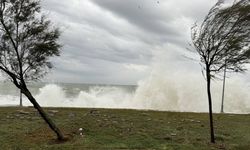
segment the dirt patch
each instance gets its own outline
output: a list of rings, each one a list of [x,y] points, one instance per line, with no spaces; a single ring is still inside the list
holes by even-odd
[[[69,132],[68,132],[62,128],[62,132],[63,130],[64,132],[65,139],[61,140],[58,140],[55,134],[51,129],[47,127],[42,127],[44,128],[40,128],[29,133],[27,133],[26,138],[27,141],[33,143],[39,144],[40,143],[45,142],[49,144],[59,144],[67,142],[72,140],[73,138],[73,133]]]
[[[63,140],[53,139],[49,140],[48,144],[54,145],[55,144],[63,144],[64,143],[73,141],[73,134],[64,134],[64,139]]]

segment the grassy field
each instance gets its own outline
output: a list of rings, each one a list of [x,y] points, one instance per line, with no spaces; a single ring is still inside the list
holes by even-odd
[[[206,149],[229,149],[250,150],[250,115],[216,114],[214,115],[216,138],[216,144],[209,144],[209,136],[208,115],[201,113],[182,113],[172,112],[150,111],[126,110],[98,109],[53,108],[46,108],[46,110],[57,124],[70,139],[69,141],[63,143],[59,143],[54,139],[56,138],[38,114],[33,108],[26,108],[4,107],[0,109],[0,150],[11,149],[21,150],[32,149],[109,149],[186,149],[195,149],[199,150]],[[81,137],[79,128],[83,129]]]

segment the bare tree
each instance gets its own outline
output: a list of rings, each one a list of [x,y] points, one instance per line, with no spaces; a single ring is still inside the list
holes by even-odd
[[[37,80],[43,77],[52,66],[49,60],[50,57],[59,55],[60,44],[58,44],[58,40],[60,33],[58,29],[53,27],[50,21],[46,19],[44,15],[41,14],[40,0],[1,0],[0,3],[0,70],[13,82],[16,87],[20,89],[22,93],[26,96],[49,126],[56,134],[59,140],[63,140],[64,138],[63,134],[46,113],[40,106],[32,95],[27,86],[26,83],[29,80]]]
[[[211,134],[211,142],[215,143],[213,123],[212,106],[212,100],[210,88],[211,88],[211,79],[216,78],[216,75],[221,72],[226,65],[227,71],[238,72],[242,72],[246,70],[243,64],[249,63],[249,55],[250,47],[249,49],[250,33],[250,0],[240,0],[236,1],[230,6],[225,7],[223,1],[220,1],[211,8],[209,12],[200,26],[196,25],[191,29],[192,33],[191,34],[193,45],[200,58],[202,69],[206,78],[207,84],[207,91],[209,107],[210,132]]]

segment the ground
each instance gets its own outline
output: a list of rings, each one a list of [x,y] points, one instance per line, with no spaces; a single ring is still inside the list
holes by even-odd
[[[0,150],[11,149],[19,150],[34,149],[83,149],[164,149],[168,150],[175,149],[195,149],[200,150],[205,149],[233,149],[248,150],[250,147],[250,115],[222,114],[215,114],[214,119],[216,139],[216,144],[209,143],[210,134],[209,129],[208,114],[204,113],[189,113],[137,110],[94,109],[74,108],[45,108],[46,111],[69,139],[68,141],[62,143],[55,140],[56,138],[54,134],[40,117],[38,113],[33,108],[3,107],[0,110]]]

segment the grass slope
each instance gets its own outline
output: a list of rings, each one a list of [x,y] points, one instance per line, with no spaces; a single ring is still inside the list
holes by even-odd
[[[208,115],[204,113],[185,113],[171,112],[149,111],[127,110],[97,109],[55,108],[46,108],[46,110],[57,124],[70,139],[70,140],[64,143],[59,143],[54,140],[55,136],[33,108],[26,108],[4,107],[0,109],[0,150],[11,149],[23,150],[28,149],[93,149],[165,149],[169,150],[174,149],[195,149],[199,150],[206,149],[233,149],[248,150],[250,147],[250,115],[215,114],[214,116],[216,139],[216,144],[209,144],[209,136]],[[83,136],[80,135],[79,128],[83,128]]]

